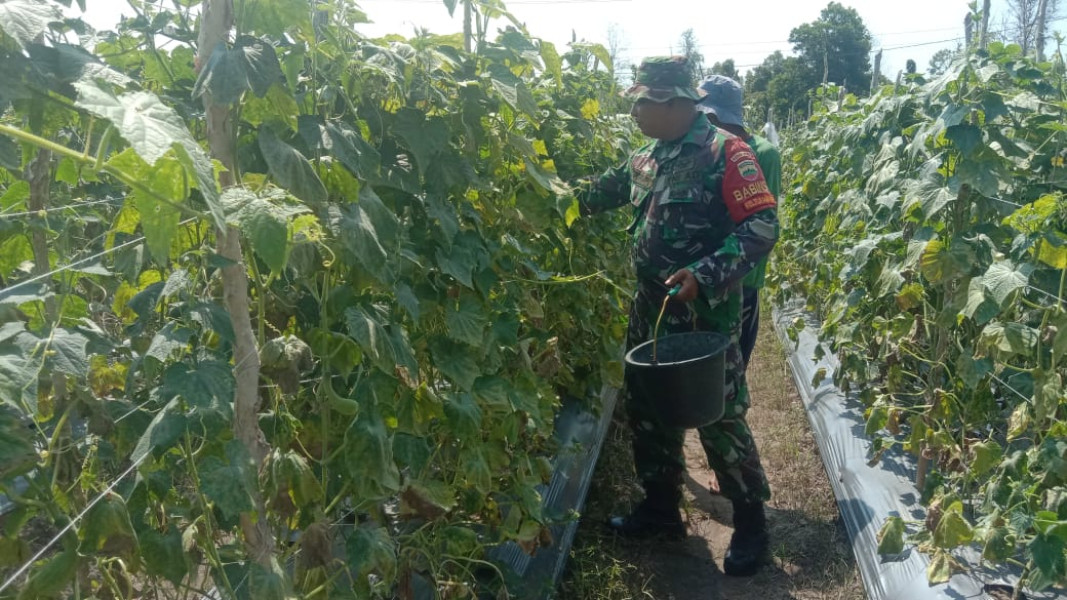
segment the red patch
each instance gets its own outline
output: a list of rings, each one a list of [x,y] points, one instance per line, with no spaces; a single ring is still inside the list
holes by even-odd
[[[763,174],[750,147],[738,138],[730,138],[725,141],[726,158],[725,171],[722,187],[723,196],[732,220],[736,223],[740,223],[751,216],[763,210],[776,207],[776,202],[767,185]],[[751,172],[754,167],[755,173]]]

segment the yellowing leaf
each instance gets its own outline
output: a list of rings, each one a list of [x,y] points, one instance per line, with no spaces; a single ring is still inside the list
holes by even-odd
[[[595,99],[590,98],[584,102],[580,110],[582,117],[586,119],[592,119],[600,113],[600,103]]]
[[[932,585],[948,582],[954,573],[963,572],[962,566],[947,552],[942,551],[935,554],[927,568],[927,572],[928,582]]]
[[[921,306],[924,298],[924,289],[922,285],[918,283],[911,283],[902,287],[900,291],[896,296],[896,301],[899,308],[903,311],[907,311],[918,306]]]
[[[1051,244],[1046,240],[1041,240],[1037,250],[1037,256],[1038,260],[1048,265],[1058,269],[1062,269],[1067,268],[1067,245],[1061,246],[1055,246]]]
[[[533,146],[538,155],[548,156],[548,152],[546,144],[543,140],[537,139],[533,141]]]
[[[904,551],[904,542],[905,524],[901,517],[897,516],[892,516],[886,519],[877,536],[878,542],[878,553],[881,555],[897,555]]]
[[[1008,440],[1013,440],[1025,434],[1029,428],[1032,419],[1031,417],[1028,403],[1021,403],[1016,407],[1011,416],[1009,422]]]
[[[565,217],[565,222],[567,227],[571,226],[573,222],[580,218],[580,208],[578,200],[574,199],[566,210]]]
[[[922,253],[920,260],[920,269],[924,277],[932,283],[937,283],[943,278],[943,273],[940,256],[944,249],[944,243],[936,239],[928,242]]]

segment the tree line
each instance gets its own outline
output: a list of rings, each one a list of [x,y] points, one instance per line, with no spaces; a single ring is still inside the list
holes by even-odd
[[[793,55],[787,56],[778,50],[742,76],[733,58],[729,58],[707,65],[696,33],[692,28],[683,32],[678,41],[678,53],[688,56],[696,77],[721,73],[742,82],[746,92],[746,110],[750,121],[756,123],[772,120],[780,125],[808,116],[811,92],[824,84],[835,84],[863,97],[878,86],[892,81],[871,60],[873,41],[872,34],[856,10],[837,2],[830,2],[821,12],[817,20],[794,27],[788,39],[793,46]],[[1058,19],[1060,0],[1005,0],[1005,10],[996,28],[990,29],[991,0],[983,0],[981,7],[977,1],[970,3],[970,11],[960,22],[966,22],[965,42],[977,44],[992,40],[1018,44],[1025,54],[1038,54],[1042,59],[1046,42],[1053,37],[1058,44],[1062,39],[1047,26]],[[913,60],[908,60],[904,71],[891,77],[918,77],[939,75],[963,48],[961,43],[956,49],[944,49],[934,54],[923,73]],[[609,29],[609,47],[613,55],[617,54],[621,37],[616,26]]]

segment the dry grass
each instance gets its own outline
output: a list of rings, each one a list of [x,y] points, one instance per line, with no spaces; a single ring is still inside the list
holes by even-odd
[[[732,600],[859,600],[865,595],[828,481],[782,349],[770,321],[770,310],[764,310],[760,337],[748,372],[752,404],[749,416],[774,496],[768,507],[774,562],[750,580],[723,577],[721,565],[732,532],[730,503],[707,489],[712,478],[693,431],[687,438],[686,451],[689,468],[685,509],[690,536],[682,542],[628,542],[605,532],[602,523],[609,514],[627,510],[641,494],[634,477],[627,428],[614,423],[601,455],[572,553],[570,567],[557,597],[566,600],[624,600],[650,598],[657,600],[727,599]]]

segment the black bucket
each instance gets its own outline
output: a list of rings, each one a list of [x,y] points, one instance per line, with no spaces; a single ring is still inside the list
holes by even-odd
[[[697,331],[669,335],[659,338],[655,345],[656,363],[652,362],[653,344],[651,340],[634,347],[624,357],[631,374],[630,381],[653,402],[663,423],[670,427],[689,429],[703,426],[720,420],[724,415],[725,353],[730,345],[730,338],[718,333]]]

